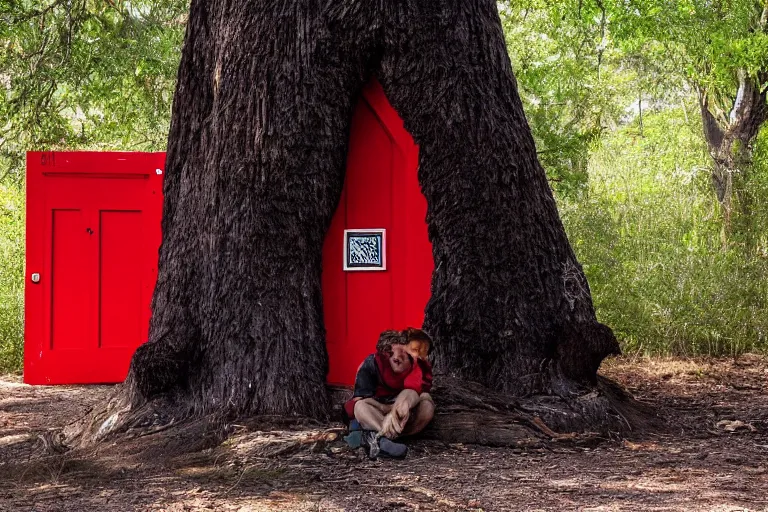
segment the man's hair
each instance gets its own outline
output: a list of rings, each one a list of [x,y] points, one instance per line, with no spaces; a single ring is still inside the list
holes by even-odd
[[[406,338],[406,343],[413,341],[422,341],[428,343],[427,355],[431,354],[433,347],[433,343],[429,335],[423,330],[409,327],[402,332]]]
[[[408,342],[407,338],[404,334],[404,331],[390,330],[386,330],[381,333],[376,346],[376,351],[391,354],[392,350],[392,345],[404,345]]]
[[[403,331],[403,334],[406,338],[406,342],[414,341],[416,340],[421,341],[425,341],[429,343],[431,348],[432,341],[429,335],[423,330],[409,327]]]
[[[402,331],[392,330],[383,331],[380,336],[376,346],[376,351],[391,354],[393,345],[406,345],[412,341],[426,341],[429,345],[428,353],[431,353],[432,347],[432,341],[429,335],[424,330],[409,327]]]

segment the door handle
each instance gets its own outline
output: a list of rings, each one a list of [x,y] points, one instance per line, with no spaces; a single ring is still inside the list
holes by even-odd
[[[41,277],[39,273],[32,273],[31,275],[31,279],[32,283],[37,284],[40,282]]]

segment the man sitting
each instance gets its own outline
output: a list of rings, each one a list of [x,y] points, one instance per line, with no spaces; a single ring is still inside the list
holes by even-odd
[[[363,429],[362,444],[367,447],[369,458],[374,459],[381,453],[396,458],[404,457],[407,452],[407,446],[392,441],[397,438],[417,433],[424,429],[434,416],[435,407],[429,392],[432,382],[432,368],[426,357],[431,347],[431,341],[425,331],[409,328],[404,331],[383,331],[376,346],[377,352],[367,357],[359,367],[356,378],[353,398],[344,404],[345,419],[350,421],[353,431],[355,420]]]

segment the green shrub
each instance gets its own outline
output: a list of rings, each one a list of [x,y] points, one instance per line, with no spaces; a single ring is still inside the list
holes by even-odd
[[[737,236],[725,243],[719,206],[710,187],[709,158],[705,151],[699,126],[688,122],[682,110],[666,110],[645,117],[642,137],[636,125],[623,128],[605,136],[591,153],[588,189],[578,200],[560,202],[561,213],[572,244],[587,273],[599,319],[613,328],[625,352],[659,355],[735,354],[768,348],[768,261],[765,247],[766,223],[753,222],[749,238],[759,242],[745,245]],[[755,189],[768,173],[758,162],[758,153],[752,181]],[[768,218],[763,212],[753,209],[752,218]]]
[[[24,267],[24,207],[23,192],[13,185],[7,186],[0,183],[0,373],[22,370],[23,356],[23,295],[24,281],[23,277]]]

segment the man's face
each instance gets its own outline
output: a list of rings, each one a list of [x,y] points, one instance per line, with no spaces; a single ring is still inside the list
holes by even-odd
[[[397,345],[392,345],[392,354],[390,355],[389,360],[392,370],[396,373],[401,373],[410,371],[412,367],[411,357],[408,353],[406,345]]]
[[[426,360],[428,355],[429,349],[429,342],[422,340],[412,340],[408,343],[407,348],[408,352],[415,358],[418,358]]]

